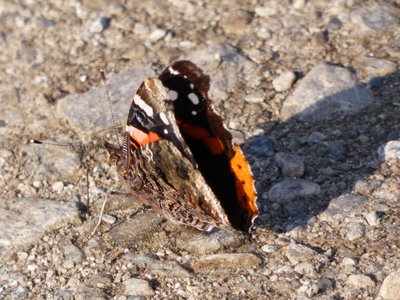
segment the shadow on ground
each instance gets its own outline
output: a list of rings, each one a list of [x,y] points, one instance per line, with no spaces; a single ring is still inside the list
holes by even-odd
[[[244,151],[250,159],[257,185],[259,196],[258,203],[261,210],[261,217],[257,222],[258,226],[262,226],[277,232],[287,232],[305,224],[311,218],[318,215],[326,209],[331,200],[345,194],[353,193],[356,180],[368,180],[369,176],[380,170],[382,163],[378,157],[377,151],[380,146],[389,141],[400,138],[400,72],[396,72],[381,78],[371,80],[371,88],[377,104],[351,116],[330,118],[331,120],[312,122],[310,118],[303,117],[307,111],[295,116],[287,121],[275,124],[271,129],[248,140],[243,146]],[[269,189],[275,184],[285,179],[274,164],[273,155],[278,152],[284,152],[298,155],[302,157],[306,166],[305,173],[301,178],[319,184],[321,188],[320,194],[307,198],[298,197],[292,200],[276,205],[268,196]],[[309,138],[311,134],[317,132],[322,134],[326,137],[318,142],[314,142]],[[342,95],[334,95],[344,97],[350,91],[344,91]],[[260,124],[266,128],[271,128],[271,124]],[[312,112],[311,117],[318,112]],[[268,216],[263,218],[262,213]]]

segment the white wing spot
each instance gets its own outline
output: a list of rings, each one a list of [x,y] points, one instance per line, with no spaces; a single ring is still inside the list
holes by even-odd
[[[164,124],[168,125],[170,124],[164,112],[162,112],[159,114],[160,118]]]
[[[192,83],[190,83],[190,89],[194,89],[194,84]]]
[[[193,93],[189,93],[188,96],[189,100],[195,105],[198,105],[200,103],[199,99],[197,95]]]
[[[179,75],[180,74],[179,71],[176,70],[171,67],[168,68],[168,69],[171,74],[175,75]]]
[[[193,116],[197,115],[197,111],[191,111],[191,113]]]
[[[134,103],[140,107],[149,117],[153,117],[154,111],[153,113],[153,108],[147,104],[146,103],[138,94],[135,94],[133,99]]]
[[[167,129],[164,129],[163,132],[164,134],[168,134],[169,133]]]
[[[173,90],[169,90],[168,93],[171,100],[174,101],[178,98],[178,94],[177,92]]]

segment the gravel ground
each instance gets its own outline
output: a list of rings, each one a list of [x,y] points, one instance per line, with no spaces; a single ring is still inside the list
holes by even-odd
[[[377,1],[342,0],[330,1],[305,0],[265,1],[115,1],[98,0],[68,1],[1,1],[0,6],[0,105],[0,298],[5,299],[252,299],[400,299],[400,236],[400,4],[397,0]],[[216,108],[249,158],[256,180],[260,215],[251,236],[216,230],[208,234],[168,222],[158,214],[142,207],[123,192],[127,192],[103,150],[77,152],[70,149],[28,144],[29,139],[97,145],[105,139],[113,141],[112,125],[99,70],[104,68],[117,119],[123,124],[134,92],[144,78],[157,74],[173,60],[192,59],[212,77],[211,93]],[[111,195],[101,227],[93,237],[90,233],[96,222],[101,202],[111,190],[122,193]]]

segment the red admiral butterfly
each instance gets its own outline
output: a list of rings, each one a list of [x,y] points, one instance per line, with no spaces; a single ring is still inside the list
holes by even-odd
[[[135,94],[129,113],[122,147],[116,147],[106,142],[105,146],[120,175],[130,186],[132,194],[138,200],[162,211],[170,219],[203,230],[208,230],[215,226],[220,228],[235,229],[248,232],[258,214],[253,176],[249,164],[238,145],[233,144],[230,132],[225,128],[221,117],[213,110],[209,96],[210,78],[198,67],[190,61],[177,61],[171,65],[157,78],[146,79]]]

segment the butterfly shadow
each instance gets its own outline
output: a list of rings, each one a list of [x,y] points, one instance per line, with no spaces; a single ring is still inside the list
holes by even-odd
[[[318,111],[305,110],[286,121],[274,124],[266,123],[260,125],[261,128],[272,128],[251,138],[244,143],[242,147],[250,162],[255,177],[260,215],[255,224],[276,232],[289,232],[308,223],[311,218],[316,217],[326,210],[331,201],[339,196],[358,192],[355,188],[356,183],[362,180],[366,180],[381,168],[382,162],[378,156],[377,149],[388,141],[400,138],[400,107],[392,104],[400,102],[400,92],[395,90],[400,82],[400,72],[395,72],[384,77],[373,79],[370,84],[376,103],[365,109],[349,116],[340,116],[327,120],[313,121]],[[303,175],[297,178],[305,181],[309,188],[311,183],[319,185],[320,189],[311,196],[302,196],[291,189],[297,189],[296,185],[285,185],[291,177],[285,177],[276,163],[276,154],[281,152],[296,155],[299,161],[303,160],[305,168]],[[282,184],[280,193],[284,196],[276,198],[275,193],[271,193],[271,188],[280,183]],[[334,95],[332,97],[347,97],[355,92],[350,89]],[[323,106],[324,102],[330,99],[321,99],[319,105]],[[396,95],[391,98],[386,95]]]

